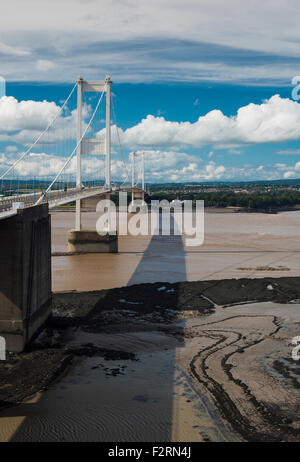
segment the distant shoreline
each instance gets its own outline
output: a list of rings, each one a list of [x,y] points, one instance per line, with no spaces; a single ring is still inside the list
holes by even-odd
[[[293,212],[300,211],[300,207],[284,207],[280,208],[262,209],[239,207],[227,206],[229,207],[213,207],[207,206],[209,207],[205,207],[205,213],[256,213],[271,214],[275,214],[283,212]],[[55,211],[56,212],[75,212],[75,206],[60,206],[52,209],[51,212]],[[82,212],[95,212],[97,211],[90,208],[82,209]]]
[[[238,207],[234,207],[228,206],[230,207],[205,207],[205,212],[210,213],[257,213],[272,214],[276,214],[281,212],[300,211],[300,207],[276,207],[269,209],[260,209],[252,208]]]

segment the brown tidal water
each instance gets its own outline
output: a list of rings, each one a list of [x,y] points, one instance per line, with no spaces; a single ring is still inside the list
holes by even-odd
[[[258,213],[205,213],[205,240],[203,245],[198,247],[186,247],[181,239],[179,244],[178,236],[119,236],[119,254],[91,254],[68,256],[53,256],[52,261],[53,291],[75,290],[80,291],[104,289],[138,283],[163,281],[170,282],[249,277],[265,277],[300,276],[300,211],[284,212],[275,215]],[[67,231],[74,226],[74,211],[52,211],[52,252],[65,252],[67,248]],[[94,229],[98,215],[92,212],[84,212],[83,223],[87,229]],[[267,266],[277,269],[276,271],[261,271],[256,268]],[[143,258],[143,266],[139,265]],[[279,269],[281,265],[285,271]]]

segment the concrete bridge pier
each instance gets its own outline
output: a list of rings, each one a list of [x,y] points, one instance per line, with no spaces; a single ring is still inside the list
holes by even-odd
[[[24,208],[18,210],[16,215],[0,221],[0,336],[4,337],[7,351],[20,352],[41,329],[51,313],[51,228],[50,217],[47,203],[37,206]]]
[[[70,254],[79,253],[118,253],[118,235],[109,235],[108,228],[106,234],[101,235],[94,229],[71,229],[68,233],[68,251]],[[110,200],[110,193],[104,194],[85,199],[81,201],[81,208],[89,210],[95,211],[97,205],[100,200]],[[81,220],[80,222],[80,228],[81,228]],[[95,228],[96,228],[96,220],[95,222]]]
[[[145,199],[145,194],[144,190],[141,190],[137,188],[132,188],[131,197],[131,204],[129,204],[128,210],[130,213],[134,213],[137,206],[138,206],[144,203]]]
[[[132,189],[132,202],[137,201],[144,201],[145,199],[145,194],[144,190],[134,189]]]

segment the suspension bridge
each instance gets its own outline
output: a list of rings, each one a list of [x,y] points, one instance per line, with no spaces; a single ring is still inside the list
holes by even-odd
[[[69,251],[74,253],[83,252],[109,252],[113,253],[118,251],[118,238],[115,232],[111,233],[109,219],[102,235],[95,230],[83,229],[82,217],[83,203],[90,200],[94,206],[98,199],[109,199],[112,194],[122,190],[130,192],[133,200],[144,199],[145,188],[144,177],[144,152],[131,153],[131,167],[126,164],[121,142],[111,90],[112,81],[109,76],[103,81],[91,82],[79,77],[61,107],[53,103],[45,103],[52,116],[30,144],[29,140],[22,144],[28,146],[25,151],[4,165],[0,166],[0,336],[4,336],[8,351],[21,351],[45,324],[51,313],[51,224],[49,209],[75,202],[75,224],[68,234]],[[113,160],[111,154],[112,126],[115,139],[121,158]]]
[[[0,220],[17,214],[20,208],[47,203],[50,209],[56,207],[68,204],[75,201],[76,205],[75,226],[76,231],[81,229],[81,200],[94,196],[103,196],[121,190],[132,192],[132,197],[144,198],[144,153],[131,153],[131,167],[126,164],[120,138],[111,91],[112,82],[109,76],[104,81],[88,82],[79,77],[62,106],[57,109],[54,116],[24,153],[19,156],[0,176]],[[116,140],[121,154],[121,161],[117,162],[119,169],[118,174],[123,176],[123,181],[114,183],[112,179],[111,142],[112,113],[114,117],[114,128]],[[31,178],[22,178],[22,172],[27,171],[26,162],[30,166],[34,159],[38,159],[37,172],[31,170]],[[92,105],[87,103],[86,94],[100,94],[91,114]],[[49,156],[57,165],[57,171],[52,167],[50,172],[45,173]],[[76,93],[77,88],[77,107],[73,110],[72,99]],[[136,158],[141,158],[139,176],[136,167]],[[104,96],[106,96],[105,109],[105,118],[102,118]],[[129,181],[131,169],[131,185]],[[105,125],[101,130],[101,123]]]

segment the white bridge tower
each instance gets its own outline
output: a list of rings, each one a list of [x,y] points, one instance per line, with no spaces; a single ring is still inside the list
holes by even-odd
[[[111,187],[111,85],[112,81],[108,75],[104,81],[85,81],[81,76],[77,80],[77,145],[77,162],[76,185],[77,188],[82,188],[82,172],[81,165],[82,155],[105,155],[105,189],[106,187],[109,191]],[[89,92],[106,93],[106,118],[105,139],[103,140],[99,138],[82,138],[82,94],[85,92]],[[76,199],[76,209],[75,230],[80,231],[81,229],[81,201]]]

